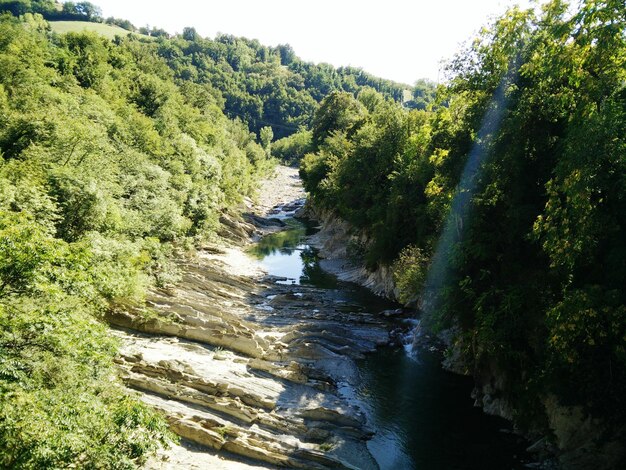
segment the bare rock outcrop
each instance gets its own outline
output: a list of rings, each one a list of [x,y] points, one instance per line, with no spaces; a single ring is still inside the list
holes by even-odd
[[[345,386],[357,378],[354,360],[389,340],[386,324],[377,315],[353,309],[337,300],[331,291],[308,286],[278,284],[236,246],[263,230],[272,231],[284,225],[268,218],[290,216],[302,206],[302,200],[275,210],[270,207],[271,198],[265,197],[266,213],[247,217],[248,222],[225,213],[222,218],[223,229],[230,233],[227,244],[199,246],[196,258],[179,260],[181,279],[177,285],[151,291],[144,305],[120,306],[107,315],[122,346],[117,361],[121,375],[127,386],[139,392],[144,401],[164,413],[173,431],[183,438],[182,445],[161,453],[160,459],[151,459],[147,468],[168,468],[168,462],[179,462],[178,468],[195,468],[194,455],[202,455],[199,461],[213,462],[217,468],[228,468],[228,456],[239,455],[243,463],[235,462],[232,468],[260,465],[275,467],[322,469],[327,468],[374,469],[378,466],[366,448],[366,441],[371,435],[362,412],[339,393],[339,385]],[[302,191],[292,169],[280,169],[280,175],[294,194]]]

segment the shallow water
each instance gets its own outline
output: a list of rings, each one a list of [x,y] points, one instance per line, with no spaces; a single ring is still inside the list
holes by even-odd
[[[440,365],[440,353],[421,350],[409,356],[404,349],[385,347],[357,362],[359,373],[357,383],[341,384],[340,392],[361,407],[368,417],[368,426],[376,433],[367,446],[382,470],[403,469],[427,470],[436,469],[511,469],[523,468],[525,442],[509,432],[510,424],[504,420],[486,415],[479,409],[474,407],[470,394],[472,387],[471,379],[444,371]],[[377,312],[398,306],[354,284],[342,282],[320,269],[315,251],[306,242],[305,237],[315,230],[291,218],[289,230],[269,235],[252,247],[250,253],[258,259],[269,274],[282,279],[277,282],[292,284],[306,284],[335,290],[337,299],[349,310]]]

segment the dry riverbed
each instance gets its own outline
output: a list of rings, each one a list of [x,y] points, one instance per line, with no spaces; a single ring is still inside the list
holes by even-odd
[[[182,442],[149,461],[147,468],[164,469],[195,468],[236,469],[285,467],[294,468],[378,468],[365,444],[371,433],[360,410],[337,391],[355,379],[355,359],[387,342],[389,337],[385,323],[374,313],[355,313],[337,304],[330,291],[309,286],[277,284],[276,279],[264,273],[257,261],[246,255],[240,245],[231,242],[228,246],[202,246],[194,259],[179,262],[183,278],[175,288],[151,291],[146,304],[152,313],[149,317],[133,311],[111,312],[110,321],[123,344],[118,362],[126,385],[140,393],[143,400],[163,412]],[[275,178],[265,182],[255,206],[250,204],[248,220],[258,226],[231,218],[226,221],[241,241],[245,232],[250,238],[280,227],[264,223],[266,217],[297,209],[304,195],[296,169],[279,167]]]

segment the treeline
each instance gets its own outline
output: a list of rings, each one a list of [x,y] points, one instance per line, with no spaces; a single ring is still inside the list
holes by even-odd
[[[7,11],[16,16],[19,16],[28,13],[36,13],[42,15],[45,19],[52,20],[77,20],[99,22],[103,21],[101,9],[90,2],[65,2],[61,3],[54,0],[0,0],[0,11]]]
[[[271,47],[262,45],[259,41],[222,34],[213,39],[201,37],[193,27],[186,27],[180,35],[170,37],[166,31],[156,28],[137,28],[128,21],[114,18],[103,19],[99,8],[88,2],[66,2],[61,5],[53,0],[0,0],[0,11],[11,11],[15,16],[28,12],[41,14],[49,20],[65,19],[104,22],[135,32],[158,38],[152,46],[153,53],[164,59],[174,72],[176,81],[189,81],[213,87],[223,100],[222,104],[227,115],[233,119],[239,118],[248,124],[249,128],[259,136],[263,127],[272,127],[274,139],[280,139],[309,128],[315,112],[323,98],[334,91],[344,91],[356,96],[364,87],[370,87],[408,108],[425,109],[434,99],[436,85],[428,80],[420,80],[410,86],[375,77],[356,67],[334,67],[328,64],[316,64],[302,61],[288,44]]]
[[[505,397],[516,407],[518,424],[530,428],[548,428],[544,404],[548,396],[557,396],[563,405],[578,405],[610,427],[606,437],[619,435],[626,421],[626,107],[626,12],[622,1],[584,1],[573,12],[564,1],[555,0],[545,5],[541,14],[513,9],[486,30],[449,64],[450,85],[442,90],[432,111],[404,111],[373,92],[354,98],[346,93],[334,93],[324,99],[312,123],[313,151],[303,159],[301,173],[315,203],[334,211],[371,236],[373,243],[351,250],[370,265],[393,264],[405,302],[422,294],[441,234],[447,229],[451,246],[443,246],[446,265],[436,294],[437,308],[423,319],[434,329],[458,328],[457,344],[477,377],[503,376]],[[470,180],[459,194],[458,185],[467,163]],[[487,158],[475,169],[477,160],[467,160],[478,151]],[[464,211],[459,204],[465,199],[470,206]]]
[[[240,120],[230,120],[222,113],[222,97],[208,84],[191,80],[179,81],[167,62],[155,53],[154,42],[130,37],[112,42],[91,33],[53,34],[41,16],[28,13],[19,18],[4,13],[0,18],[0,468],[132,468],[169,435],[164,420],[125,392],[117,379],[113,362],[117,347],[101,320],[103,313],[113,306],[141,301],[148,286],[166,285],[177,278],[169,256],[175,250],[185,250],[197,241],[214,237],[221,212],[251,194],[258,178],[273,166],[267,151]]]
[[[171,39],[159,38],[153,46],[156,54],[165,59],[179,80],[199,82],[214,87],[222,96],[226,113],[232,118],[240,118],[248,124],[253,132],[259,134],[262,127],[271,126],[275,138],[279,139],[290,135],[302,128],[307,129],[311,124],[313,116],[323,98],[334,91],[343,91],[356,95],[367,86],[398,102],[402,102],[404,90],[408,89],[416,96],[407,102],[407,106],[424,107],[433,99],[435,85],[427,81],[419,81],[414,88],[372,76],[360,69],[349,67],[336,68],[327,64],[315,64],[301,61],[289,45],[273,47],[264,46],[257,41],[222,34],[213,39],[203,38],[192,28],[185,28],[182,34]]]
[[[73,2],[69,1],[61,2],[54,0],[0,0],[0,12],[9,12],[15,16],[23,15],[27,13],[38,14],[42,15],[46,20],[53,21],[83,21],[109,24],[118,26],[129,31],[154,37],[169,37],[170,35],[163,29],[154,27],[150,28],[147,26],[138,28],[134,25],[129,20],[111,17],[103,18],[101,9],[93,3],[85,1],[81,2]]]

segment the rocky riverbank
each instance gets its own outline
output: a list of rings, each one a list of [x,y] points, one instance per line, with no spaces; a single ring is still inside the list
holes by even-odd
[[[256,228],[244,221],[228,218],[228,224],[238,227],[236,242],[227,246],[207,245],[199,248],[196,257],[178,262],[183,277],[175,287],[151,291],[145,306],[115,310],[108,317],[122,343],[119,365],[126,384],[141,394],[142,399],[165,414],[174,432],[183,438],[182,443],[149,462],[147,468],[247,468],[266,465],[296,468],[378,468],[365,445],[370,434],[361,411],[338,394],[338,387],[349,383],[355,372],[354,359],[389,341],[387,326],[375,313],[353,313],[343,305],[339,307],[329,291],[308,286],[279,284],[237,245],[245,235],[258,236],[276,224],[267,222],[267,217],[284,209],[287,200],[301,200],[287,209],[296,210],[303,199],[295,169],[280,168],[277,178],[265,185],[261,209],[249,208],[248,221],[258,222]]]
[[[320,231],[309,238],[309,243],[317,249],[321,258],[320,265],[324,270],[333,274],[343,281],[355,283],[367,288],[377,294],[393,300],[397,299],[398,295],[393,278],[392,270],[387,266],[382,266],[373,271],[366,269],[365,265],[351,258],[349,251],[351,246],[367,246],[371,242],[366,234],[355,231],[347,222],[330,212],[322,210],[311,205],[307,205],[304,212],[304,216],[320,222]]]

